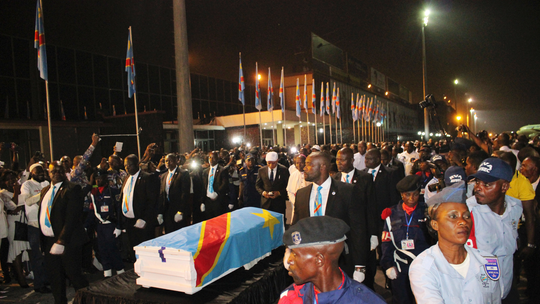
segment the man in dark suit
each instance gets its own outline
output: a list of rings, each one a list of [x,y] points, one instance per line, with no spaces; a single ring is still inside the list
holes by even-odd
[[[228,171],[218,164],[219,158],[219,151],[214,151],[209,154],[209,164],[211,165],[202,172],[203,185],[206,192],[206,195],[201,198],[201,202],[200,209],[203,214],[204,219],[207,220],[220,215],[226,213],[228,208],[228,200],[226,196],[229,191]]]
[[[373,288],[374,278],[376,271],[376,253],[374,251],[378,244],[378,216],[376,212],[376,203],[373,180],[371,175],[354,167],[354,157],[353,150],[349,148],[343,148],[338,153],[336,159],[336,165],[339,171],[334,177],[335,180],[351,184],[358,190],[359,196],[359,200],[362,204],[366,215],[367,225],[367,229],[365,237],[369,239],[369,247],[365,249],[368,253],[368,259],[366,263],[361,265],[366,265],[366,278],[363,283],[368,287]],[[368,157],[368,153],[364,153],[364,160]]]
[[[367,167],[362,171],[371,175],[374,182],[375,201],[377,206],[376,215],[380,216],[382,212],[385,208],[390,207],[398,203],[400,199],[400,195],[396,188],[397,183],[400,179],[396,178],[397,174],[397,170],[386,167],[381,164],[381,152],[377,149],[372,149],[367,152],[365,162]],[[376,235],[381,235],[382,231],[382,219],[379,226],[380,232]]]
[[[135,254],[132,248],[143,242],[155,237],[154,228],[157,224],[157,203],[159,195],[159,180],[152,174],[142,171],[139,167],[139,161],[136,155],[132,154],[125,157],[124,164],[126,170],[129,175],[124,180],[121,196],[121,202],[120,211],[123,216],[122,228],[126,230],[129,239],[131,251],[130,254],[131,259],[135,261]]]
[[[67,303],[66,292],[66,276],[77,290],[85,287],[89,284],[82,274],[82,247],[88,240],[82,221],[83,203],[80,186],[68,181],[66,175],[64,167],[55,161],[51,165],[49,174],[51,179],[51,184],[42,190],[39,214],[39,222],[45,256],[45,265],[49,274],[52,292],[56,303]]]
[[[405,171],[404,166],[402,162],[398,160],[397,155],[398,151],[402,150],[400,149],[402,148],[394,147],[390,145],[391,146],[386,146],[385,149],[381,150],[381,162],[384,166],[388,168],[395,169],[397,173],[396,177],[398,181],[405,177]],[[394,153],[396,153],[396,156],[394,156]]]
[[[178,167],[178,158],[174,153],[170,153],[165,158],[165,164],[168,170],[161,175],[161,183],[158,216],[158,222],[163,221],[164,223],[165,233],[172,232],[191,224],[192,207],[189,203],[189,199],[191,183],[188,171]]]
[[[340,261],[340,265],[345,273],[361,283],[364,279],[365,267],[368,257],[370,245],[367,223],[366,203],[362,194],[358,188],[331,178],[329,174],[331,163],[331,156],[323,152],[314,152],[307,157],[304,172],[306,180],[314,183],[297,191],[294,214],[292,223],[293,225],[301,219],[305,217],[326,215],[342,219],[351,229],[347,234],[347,243],[349,251]]]
[[[285,214],[287,194],[286,189],[290,173],[289,172],[288,168],[278,163],[278,154],[275,152],[269,152],[266,156],[267,165],[259,169],[259,172],[256,183],[256,189],[261,195],[261,208]]]

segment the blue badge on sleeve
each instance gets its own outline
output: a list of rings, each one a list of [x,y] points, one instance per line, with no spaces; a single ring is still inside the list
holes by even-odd
[[[490,279],[495,281],[500,279],[500,268],[497,257],[485,257],[485,258],[487,262],[484,266],[486,273]]]

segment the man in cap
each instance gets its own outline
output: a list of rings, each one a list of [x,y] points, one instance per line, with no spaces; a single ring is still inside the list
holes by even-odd
[[[291,253],[288,258],[289,268],[289,274],[295,282],[281,293],[279,304],[304,302],[302,303],[386,303],[382,298],[364,285],[349,278],[338,266],[338,260],[345,246],[346,234],[350,229],[345,222],[339,219],[327,216],[305,218],[289,228],[283,235],[283,241]]]
[[[513,255],[517,248],[517,228],[523,209],[521,201],[506,195],[513,173],[511,166],[502,160],[495,158],[486,158],[475,173],[467,178],[475,180],[474,195],[467,200],[467,204],[472,215],[474,228],[474,233],[472,232],[467,243],[471,246],[489,252],[498,257],[500,268],[502,296],[508,303],[519,303],[517,292],[512,286],[513,272]]]
[[[311,152],[319,152],[321,151],[321,147],[318,145],[313,145],[311,148]]]
[[[240,206],[247,207],[261,207],[261,195],[257,191],[256,187],[256,183],[259,172],[260,167],[257,163],[257,156],[256,152],[252,152],[247,155],[245,163],[243,167],[239,169],[240,180],[239,197],[238,199]]]
[[[286,167],[278,163],[278,154],[272,151],[266,154],[266,161],[267,165],[259,169],[259,172],[256,183],[256,189],[262,197],[261,200],[261,208],[285,214],[287,194],[286,189],[289,177],[290,176],[289,171]]]
[[[330,177],[331,155],[322,152],[311,154],[306,160],[304,171],[306,181],[314,183],[297,191],[293,220],[293,224],[304,218],[327,215],[341,219],[351,227],[347,242],[349,253],[344,256],[341,262],[343,271],[361,283],[365,278],[365,269],[370,251],[370,231],[368,222],[375,222],[368,218],[367,202],[364,198],[366,194],[361,192],[360,187],[356,187],[352,184],[343,183]],[[368,181],[372,182],[368,174]]]

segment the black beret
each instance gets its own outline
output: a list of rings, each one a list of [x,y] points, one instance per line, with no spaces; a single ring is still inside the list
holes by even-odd
[[[328,216],[316,216],[302,219],[288,229],[283,236],[283,243],[290,248],[295,248],[329,244],[333,244],[345,241],[347,237],[345,235],[349,230],[349,226],[344,221],[340,219]]]
[[[106,170],[100,170],[102,169],[95,171],[95,173],[94,177],[104,177],[108,176],[109,172]]]
[[[420,187],[420,176],[418,175],[410,175],[405,177],[397,183],[396,188],[399,192],[408,192],[418,190]]]

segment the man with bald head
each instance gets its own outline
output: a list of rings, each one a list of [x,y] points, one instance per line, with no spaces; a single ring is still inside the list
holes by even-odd
[[[365,168],[365,154],[367,150],[367,146],[366,142],[362,141],[360,141],[358,145],[358,152],[354,154],[354,164],[353,164],[356,169],[361,170]]]
[[[326,215],[342,219],[351,229],[347,235],[348,239],[347,242],[349,250],[349,254],[345,255],[341,261],[340,265],[345,272],[356,280],[362,282],[365,276],[365,268],[370,250],[368,227],[368,222],[366,208],[366,202],[362,199],[363,195],[359,189],[350,184],[340,182],[331,178],[329,174],[331,163],[331,157],[328,153],[311,153],[307,158],[304,170],[305,180],[314,183],[297,191],[293,220],[293,224],[304,218],[315,216],[319,216]]]
[[[278,154],[272,151],[266,154],[266,161],[267,165],[259,169],[259,173],[256,182],[256,189],[261,195],[261,208],[285,214],[286,208],[287,190],[286,190],[290,174],[288,168],[278,163]]]
[[[365,286],[349,278],[338,266],[338,261],[344,248],[344,242],[347,238],[346,233],[350,230],[345,222],[337,218],[326,216],[310,217],[301,220],[286,231],[283,236],[283,242],[291,253],[287,259],[289,274],[295,282],[281,293],[279,304],[301,303],[386,303],[381,297]]]

